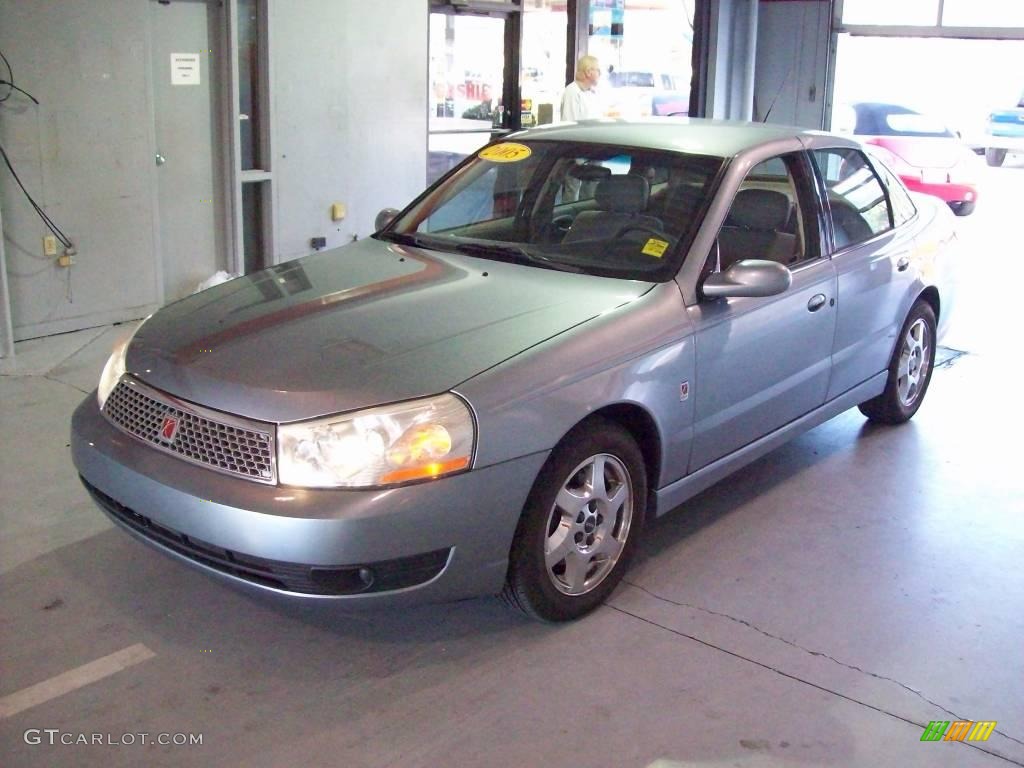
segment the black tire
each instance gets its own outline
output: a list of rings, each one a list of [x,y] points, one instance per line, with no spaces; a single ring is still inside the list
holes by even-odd
[[[920,299],[913,306],[901,330],[890,362],[885,390],[882,394],[859,405],[860,410],[870,421],[886,424],[901,424],[911,419],[920,407],[928,388],[933,370],[936,350],[936,320],[931,305]]]
[[[1002,166],[1008,151],[1004,148],[987,148],[985,151],[985,155],[986,161],[989,166],[996,167]]]
[[[555,449],[538,476],[525,507],[511,549],[508,574],[502,597],[506,603],[534,618],[553,622],[573,620],[595,609],[613,592],[628,567],[643,528],[646,511],[647,481],[642,454],[630,434],[619,425],[595,416],[572,430]],[[600,490],[593,494],[587,490],[588,472],[594,489],[593,476],[601,470]],[[565,558],[555,560],[564,548]]]

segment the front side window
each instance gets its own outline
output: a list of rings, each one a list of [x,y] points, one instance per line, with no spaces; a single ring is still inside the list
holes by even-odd
[[[823,150],[815,150],[812,154],[827,188],[835,249],[839,249],[865,241],[892,228],[893,219],[888,200],[881,182],[863,154],[855,149],[838,148]]]
[[[777,261],[787,266],[795,266],[819,256],[813,244],[817,238],[808,238],[808,233],[815,229],[814,217],[808,217],[800,202],[798,186],[802,166],[798,154],[775,157],[760,163],[751,169],[741,184],[719,234],[718,243],[719,268],[723,271],[739,260],[753,259]]]
[[[702,217],[723,158],[622,146],[553,141],[506,142],[490,145],[426,193],[379,237],[486,258],[515,261],[533,266],[650,281],[672,280]]]

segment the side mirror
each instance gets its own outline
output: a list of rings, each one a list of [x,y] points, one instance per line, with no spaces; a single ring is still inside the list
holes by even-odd
[[[717,272],[708,276],[701,287],[703,295],[709,298],[732,297],[763,297],[781,294],[791,286],[792,274],[786,266],[774,261],[749,259],[736,262],[723,272]]]
[[[397,209],[393,208],[385,208],[378,213],[375,219],[375,231],[379,232],[387,226],[401,212]]]

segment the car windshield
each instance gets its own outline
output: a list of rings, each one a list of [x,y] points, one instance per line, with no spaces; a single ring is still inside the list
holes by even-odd
[[[724,158],[601,144],[526,140],[488,145],[432,187],[376,237],[382,239],[537,267],[648,281],[672,280],[701,219]]]

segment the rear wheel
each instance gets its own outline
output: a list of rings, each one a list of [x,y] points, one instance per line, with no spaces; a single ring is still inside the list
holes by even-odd
[[[898,424],[908,421],[919,409],[929,385],[936,352],[936,322],[933,310],[927,302],[919,300],[912,308],[903,326],[890,363],[886,387],[882,394],[859,405],[859,409],[871,421],[888,424]]]
[[[1002,165],[1005,159],[1007,152],[1006,148],[987,148],[985,151],[985,155],[986,161],[989,166],[998,167]]]
[[[533,617],[548,621],[564,621],[578,618],[600,605],[616,587],[628,566],[641,531],[646,510],[646,474],[642,456],[632,436],[615,423],[594,417],[570,432],[557,447],[539,475],[524,510],[512,548],[506,585],[501,595],[507,603]]]

